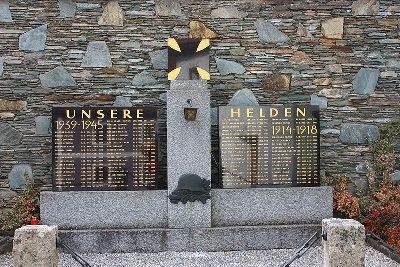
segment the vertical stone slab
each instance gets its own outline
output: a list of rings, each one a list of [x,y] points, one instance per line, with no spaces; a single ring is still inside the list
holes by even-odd
[[[57,226],[35,225],[28,225],[20,228],[15,231],[13,246],[13,259],[15,267],[35,267],[39,266],[54,267],[58,266],[58,253],[56,245],[57,230]]]
[[[182,175],[189,174],[195,174],[208,181],[211,181],[211,162],[210,157],[211,149],[210,126],[210,94],[205,80],[175,80],[171,82],[171,87],[167,94],[167,126],[168,180],[168,191],[169,195],[177,189],[179,180]],[[181,201],[175,204],[168,200],[168,206],[169,228],[176,228],[211,227],[211,202],[208,198],[204,205],[201,201],[188,202],[184,205]],[[188,100],[190,100],[192,108],[198,108],[197,113],[196,121],[187,121],[184,116],[184,107],[190,107]]]
[[[357,221],[350,219],[341,219],[333,218],[331,219],[326,219],[322,220],[322,227],[326,234],[326,240],[323,240],[324,267],[365,267],[365,230],[363,225]]]

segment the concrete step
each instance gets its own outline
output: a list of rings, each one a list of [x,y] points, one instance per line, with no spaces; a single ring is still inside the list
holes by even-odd
[[[183,229],[154,228],[144,229],[114,229],[70,230],[59,230],[59,236],[61,241],[72,248],[75,252],[82,253],[117,253],[140,252],[183,251],[223,251],[246,250],[260,250],[282,248],[297,248],[300,246],[317,231],[321,231],[321,226],[316,224],[303,224],[299,225],[274,225],[252,226],[242,226]]]

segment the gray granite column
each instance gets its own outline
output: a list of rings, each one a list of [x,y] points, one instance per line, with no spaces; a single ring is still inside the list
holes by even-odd
[[[210,94],[205,80],[175,80],[171,82],[170,90],[167,93],[167,149],[168,157],[167,161],[168,165],[168,191],[169,195],[177,189],[178,183],[181,176],[187,174],[195,174],[208,181],[211,181],[211,166],[210,153],[211,149],[210,126]],[[181,201],[175,204],[168,200],[168,219],[170,228],[182,228],[211,227],[211,201],[208,199],[204,205],[201,201],[188,202],[184,205]],[[198,108],[196,121],[187,121],[184,116],[184,108],[189,107]],[[191,105],[188,102],[190,99]]]

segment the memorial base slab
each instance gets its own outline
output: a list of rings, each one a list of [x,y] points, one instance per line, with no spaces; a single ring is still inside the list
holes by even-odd
[[[260,250],[284,248],[288,249],[300,247],[314,232],[322,230],[320,225],[308,224],[310,225],[285,225],[251,226],[219,227],[205,228],[163,229],[158,228],[152,229],[135,229],[79,230],[63,230],[59,232],[59,236],[64,243],[73,248],[77,253],[120,253],[143,252],[182,251],[224,251],[247,250]]]

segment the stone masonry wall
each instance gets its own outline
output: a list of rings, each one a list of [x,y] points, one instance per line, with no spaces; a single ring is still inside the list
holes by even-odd
[[[160,177],[166,177],[166,128],[165,93],[169,86],[167,79],[166,38],[211,37],[210,71],[212,79],[209,83],[212,107],[228,104],[235,92],[242,89],[231,102],[268,104],[281,103],[313,103],[321,106],[321,167],[325,175],[348,174],[360,185],[365,184],[366,165],[372,158],[365,140],[378,138],[378,126],[399,118],[400,106],[400,6],[398,0],[313,0],[296,1],[292,0],[184,1],[149,1],[125,0],[116,1],[52,0],[44,1],[0,0],[0,210],[12,205],[11,198],[17,194],[12,189],[24,187],[25,179],[33,177],[39,183],[49,185],[51,181],[51,137],[49,133],[51,108],[56,105],[74,106],[93,105],[151,104],[160,107]],[[218,158],[218,129],[214,122],[212,133],[213,154]]]

